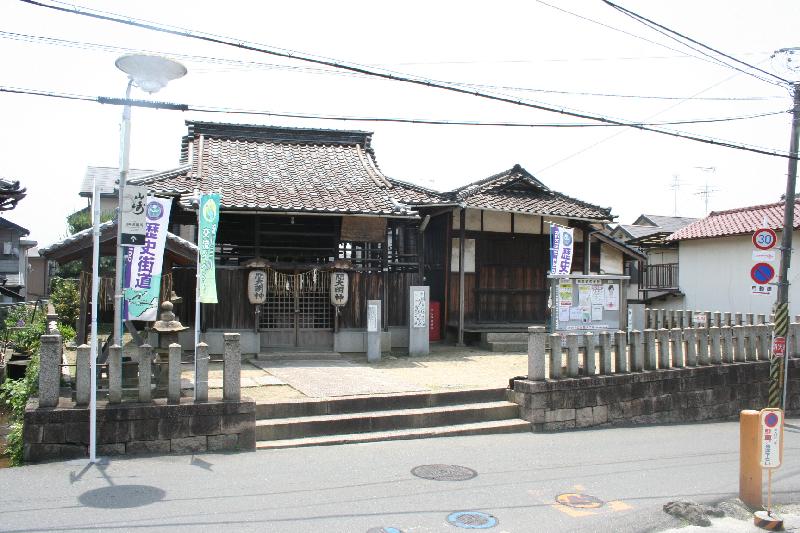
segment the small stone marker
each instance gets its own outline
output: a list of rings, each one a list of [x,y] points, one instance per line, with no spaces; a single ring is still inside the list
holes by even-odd
[[[428,355],[430,351],[429,344],[429,292],[430,288],[427,286],[411,286],[409,292],[409,356],[417,356]]]
[[[367,329],[366,336],[367,358],[368,362],[376,362],[381,360],[381,306],[382,302],[379,300],[368,300],[367,305]]]

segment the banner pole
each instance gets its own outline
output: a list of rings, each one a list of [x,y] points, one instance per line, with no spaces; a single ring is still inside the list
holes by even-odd
[[[200,300],[200,215],[200,199],[198,194],[197,199],[197,240],[196,275],[195,308],[194,349],[194,400],[197,400],[198,381],[197,360],[200,326],[201,311]]]

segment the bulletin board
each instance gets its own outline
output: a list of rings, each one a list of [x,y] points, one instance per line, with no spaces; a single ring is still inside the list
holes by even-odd
[[[593,331],[613,331],[624,330],[627,324],[627,292],[628,276],[610,275],[571,275],[569,276],[549,277],[551,282],[550,312],[551,316],[551,332],[562,333],[579,333]]]

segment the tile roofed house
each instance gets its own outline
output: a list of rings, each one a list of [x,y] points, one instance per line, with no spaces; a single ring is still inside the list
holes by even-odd
[[[37,245],[36,241],[26,239],[30,231],[0,216],[0,285],[4,290],[0,291],[0,301],[5,302],[24,300],[26,295],[28,271],[27,266],[27,258],[28,250]]]
[[[775,203],[713,212],[706,217],[676,231],[667,238],[671,241],[676,241],[746,234],[752,233],[755,229],[763,227],[765,219],[769,228],[779,230],[783,228],[784,202]],[[796,199],[793,226],[796,229],[800,228],[800,211],[797,207],[800,199]]]

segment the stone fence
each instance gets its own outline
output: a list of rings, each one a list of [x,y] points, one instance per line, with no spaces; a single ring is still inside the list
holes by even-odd
[[[646,308],[644,327],[649,329],[703,327],[707,328],[713,326],[720,327],[724,326],[749,325],[758,325],[772,322],[774,317],[763,314],[732,312],[662,309]],[[795,317],[795,322],[800,322],[800,316]]]
[[[625,424],[692,421],[737,417],[740,409],[765,407],[767,398],[769,378],[769,351],[772,332],[770,324],[665,329],[624,332],[607,332],[576,334],[547,334],[544,327],[529,327],[528,377],[514,381],[512,399],[520,404],[523,417],[532,423],[534,430],[555,430],[571,428]],[[790,391],[798,391],[800,360],[790,358]],[[787,399],[787,410],[800,410],[800,397],[794,392]],[[788,354],[796,353],[796,337],[787,345]]]
[[[118,345],[111,346],[107,368],[108,382],[107,393],[97,398],[97,439],[99,455],[116,455],[138,453],[182,453],[237,449],[250,450],[255,449],[255,402],[241,398],[241,351],[238,333],[226,333],[223,366],[223,399],[208,401],[208,347],[204,342],[197,345],[197,367],[195,399],[181,397],[181,345],[170,343],[164,361],[155,361],[156,350],[148,345],[139,346],[135,363],[136,372],[128,372],[137,383],[135,399],[123,398],[123,374],[122,351]],[[75,398],[63,395],[60,385],[63,340],[57,334],[41,336],[39,384],[38,399],[31,399],[26,409],[23,434],[25,460],[31,462],[59,458],[88,456],[89,406],[91,387],[90,346],[84,345],[77,348]],[[156,373],[166,378],[166,398],[153,399],[154,363],[158,363]]]

